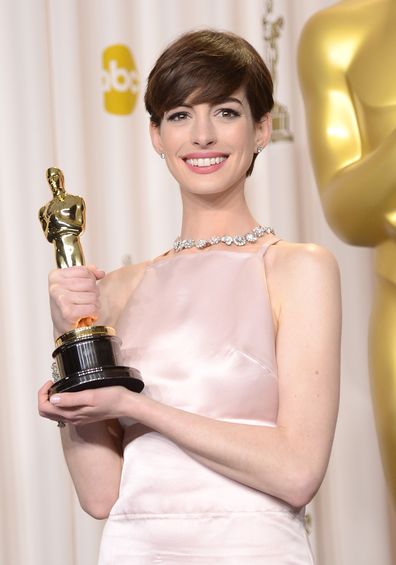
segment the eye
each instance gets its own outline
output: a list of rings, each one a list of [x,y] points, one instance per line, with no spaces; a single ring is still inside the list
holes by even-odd
[[[223,118],[229,119],[233,119],[238,117],[242,114],[236,110],[231,108],[222,108],[218,110],[217,115],[218,115]]]
[[[188,117],[188,113],[184,111],[176,111],[178,112],[173,112],[167,117],[167,121],[172,122],[179,122],[184,120]]]

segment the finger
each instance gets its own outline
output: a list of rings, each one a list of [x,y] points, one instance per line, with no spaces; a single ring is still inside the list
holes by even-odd
[[[93,274],[89,268],[85,266],[75,266],[59,269],[55,269],[51,270],[49,274],[49,278],[59,280],[57,279],[61,279],[78,278],[76,277],[85,278],[92,278]]]
[[[103,279],[105,276],[105,271],[102,270],[97,268],[96,265],[90,264],[91,265],[87,265],[87,267],[95,277],[97,281],[98,280]]]
[[[40,414],[43,415],[48,409],[48,408],[52,409],[52,407],[50,403],[49,402],[49,394],[50,389],[53,384],[54,383],[50,380],[49,380],[39,389],[38,394],[37,403],[38,401],[38,409]]]
[[[75,392],[69,393],[55,394],[51,396],[49,400],[51,404],[61,409],[75,408],[79,408],[85,406],[90,406],[92,403],[92,395],[91,391],[85,391]]]
[[[48,283],[49,290],[51,295],[56,295],[65,292],[66,290],[74,292],[84,292],[89,291],[94,292],[98,292],[96,285],[97,279],[94,274],[88,271],[86,272],[81,271],[72,275],[68,273],[64,275],[55,273],[49,276]]]
[[[76,277],[63,280],[51,283],[50,286],[54,292],[57,292],[57,289],[62,290],[66,290],[74,292],[95,292],[97,287],[96,286],[96,280],[92,274],[90,278],[84,277]]]
[[[70,319],[75,320],[84,316],[96,316],[99,309],[99,293],[95,292],[75,292],[63,289],[58,289],[50,294],[50,301],[51,305],[58,309],[63,318],[66,320]],[[88,311],[80,312],[81,308],[88,308]]]
[[[59,422],[60,421],[70,423],[70,415],[68,414],[63,413],[63,411],[56,411],[48,409],[44,408],[46,409],[39,409],[39,415],[42,417],[55,422]]]
[[[74,322],[82,317],[90,316],[95,317],[97,316],[100,308],[100,303],[99,298],[94,292],[90,295],[84,296],[84,294],[73,294],[65,292],[56,296],[50,296],[50,302],[52,314],[60,313],[61,316],[65,321]]]
[[[91,305],[98,308],[99,304],[98,293],[90,291],[80,292],[67,291],[61,296],[63,297],[59,296],[60,301],[64,300],[67,304],[72,305]]]
[[[91,305],[73,305],[68,308],[67,312],[64,312],[63,315],[64,320],[68,322],[73,329],[79,321],[83,319],[90,318],[97,319],[99,314],[98,307]]]
[[[39,397],[46,397],[48,400],[48,392],[52,385],[53,385],[53,381],[51,380],[47,380],[40,388],[38,392]]]
[[[104,277],[105,275],[105,271],[98,269],[95,265],[85,266],[73,267],[69,269],[63,269],[60,271],[65,271],[65,276],[72,278],[87,278],[91,279],[95,281]]]
[[[56,406],[49,402],[49,391],[53,384],[52,380],[48,380],[38,391],[38,411],[41,416],[54,421],[60,420],[62,416]]]

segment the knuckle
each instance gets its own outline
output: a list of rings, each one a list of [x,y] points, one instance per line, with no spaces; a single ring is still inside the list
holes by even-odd
[[[60,307],[64,307],[68,305],[69,303],[68,297],[67,297],[65,293],[57,293],[55,297],[57,302]]]
[[[48,275],[48,285],[49,287],[55,283],[57,279],[57,269],[54,269],[50,271]]]
[[[48,288],[50,296],[52,297],[56,297],[61,291],[61,287],[60,286],[57,282],[53,281],[52,280],[49,284]]]
[[[95,277],[87,266],[79,266],[78,268],[79,270],[78,274],[79,276],[89,280],[90,280]]]

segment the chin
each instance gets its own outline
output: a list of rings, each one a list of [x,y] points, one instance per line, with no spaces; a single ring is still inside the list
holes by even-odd
[[[217,183],[213,182],[205,185],[197,186],[191,185],[186,185],[182,186],[181,191],[185,193],[192,194],[199,196],[199,195],[206,196],[217,195],[228,192],[234,185],[224,185],[224,183]]]
[[[246,178],[246,173],[243,173],[243,175],[232,179],[217,178],[207,175],[203,178],[198,179],[193,182],[189,179],[185,182],[180,182],[181,190],[182,192],[205,196],[216,195],[228,192],[236,187],[240,187],[243,189]]]

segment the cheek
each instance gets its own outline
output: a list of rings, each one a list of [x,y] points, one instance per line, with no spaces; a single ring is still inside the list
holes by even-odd
[[[165,127],[161,133],[162,144],[166,153],[171,157],[176,153],[182,145],[186,137],[186,133],[184,132],[182,127],[174,128],[171,130]]]
[[[172,153],[168,146],[166,153],[166,165],[169,172],[172,176],[177,182],[181,182],[184,177],[185,171],[184,172],[185,165],[183,161],[177,156],[177,151]]]
[[[234,134],[234,138],[236,141],[238,143],[246,149],[250,151],[251,148],[255,146],[256,132],[254,127],[250,124],[245,123],[243,128],[235,131]]]
[[[241,135],[240,140],[241,145],[243,146],[242,148],[243,152],[248,158],[252,158],[252,153],[254,153],[256,148],[256,144],[254,134],[250,131],[246,132],[245,131],[245,136]]]

